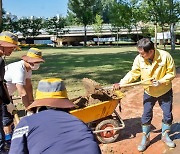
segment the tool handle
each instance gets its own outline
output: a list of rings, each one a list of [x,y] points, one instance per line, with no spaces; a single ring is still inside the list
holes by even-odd
[[[120,86],[121,88],[134,86],[139,85],[151,85],[151,83],[145,83],[154,79],[152,78],[148,78],[148,79],[137,82],[134,83],[124,84]],[[113,89],[113,86],[108,86],[110,87],[103,87],[103,89],[108,90],[109,89]]]
[[[20,120],[18,115],[16,111],[13,111],[14,119],[14,120],[16,124],[14,125],[17,125],[18,124]]]
[[[129,87],[138,85],[142,84],[140,85],[151,85],[151,83],[145,83],[154,79],[152,78],[148,78],[150,79],[143,80],[138,82],[126,84],[120,86],[121,88],[125,87]]]

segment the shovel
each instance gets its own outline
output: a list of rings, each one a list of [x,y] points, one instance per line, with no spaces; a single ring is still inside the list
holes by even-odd
[[[143,80],[138,82],[126,84],[121,85],[120,87],[122,88],[136,86],[141,85],[145,86],[146,85],[152,85],[152,83],[148,82],[153,80],[153,78],[148,78],[150,79]],[[113,86],[108,86],[110,87],[103,87],[104,90],[108,90],[113,89]]]
[[[109,90],[113,89],[113,86],[103,87],[98,83],[95,81],[87,78],[83,78],[83,79],[82,81],[85,88],[87,92],[87,94],[95,94],[101,91],[105,90]],[[132,83],[121,85],[121,88],[128,87],[130,87],[140,85],[151,85],[150,81],[154,79],[152,78],[148,78],[150,79],[143,80],[138,82]]]

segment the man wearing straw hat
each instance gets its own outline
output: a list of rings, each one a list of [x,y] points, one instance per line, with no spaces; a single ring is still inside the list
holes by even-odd
[[[12,63],[6,66],[5,71],[5,78],[7,86],[10,96],[12,96],[16,90],[17,90],[22,99],[22,101],[26,109],[33,101],[33,94],[31,80],[32,70],[36,70],[39,69],[40,63],[44,62],[43,58],[42,57],[42,51],[37,48],[30,48],[27,53],[26,55],[22,56],[22,60],[17,62]]]
[[[34,102],[26,110],[32,110],[36,112],[36,113],[30,116],[27,116],[22,119],[17,126],[13,134],[10,150],[9,154],[23,153],[36,154],[44,153],[45,154],[100,154],[101,152],[99,146],[98,146],[90,129],[81,121],[72,115],[67,112],[76,106],[68,99],[66,90],[65,85],[62,79],[58,78],[51,78],[49,79],[44,79],[39,82],[37,91],[36,92],[36,98]]]
[[[4,78],[5,78],[8,91],[10,96],[13,96],[14,92],[17,90],[20,96],[25,107],[26,108],[32,103],[34,99],[33,96],[33,90],[31,82],[32,70],[37,70],[39,67],[41,62],[45,62],[44,61],[42,58],[42,51],[36,48],[30,48],[27,53],[26,55],[22,56],[22,60],[18,61],[19,62],[14,62],[10,64],[5,67],[5,74]],[[8,144],[6,145],[10,144],[11,135],[12,135],[11,125],[13,122],[13,118],[9,112],[7,110],[6,106],[4,106],[3,111],[3,122],[5,134],[6,135],[5,138],[6,139]]]
[[[2,56],[10,56],[13,50],[14,51],[16,49],[21,49],[18,46],[18,39],[17,35],[14,34],[8,31],[5,31],[0,33],[0,152],[1,154],[6,153],[4,149],[5,142],[4,139],[4,135],[2,119],[2,112],[3,106],[7,106],[2,104],[9,104],[10,102],[10,100],[9,100],[5,85],[4,86],[4,81],[5,65],[4,58],[3,60]]]

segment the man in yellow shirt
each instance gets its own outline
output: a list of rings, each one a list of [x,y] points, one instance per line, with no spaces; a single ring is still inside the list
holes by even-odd
[[[142,124],[142,128],[143,134],[141,143],[138,147],[138,151],[144,151],[150,143],[150,137],[151,123],[153,115],[153,108],[157,100],[163,112],[162,127],[162,141],[166,143],[168,147],[174,148],[175,144],[169,137],[169,133],[173,119],[172,110],[173,93],[172,92],[172,83],[171,81],[175,78],[176,74],[174,60],[168,52],[161,50],[155,49],[154,43],[147,38],[142,38],[144,39],[139,40],[137,44],[137,48],[139,53],[135,59],[132,68],[119,83],[114,84],[114,89],[116,90],[121,88],[121,85],[133,82],[138,79],[145,80],[149,78],[153,78],[151,85],[144,86],[144,90],[143,103],[144,109],[143,114],[141,120]]]

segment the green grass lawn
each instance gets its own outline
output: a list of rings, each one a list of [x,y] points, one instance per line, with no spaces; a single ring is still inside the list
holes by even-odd
[[[45,58],[45,63],[41,65],[40,69],[36,71],[33,71],[33,75],[32,79],[33,83],[33,88],[36,89],[39,80],[43,78],[55,77],[59,77],[65,80],[65,81],[70,99],[85,94],[83,86],[81,80],[85,77],[92,79],[100,83],[105,86],[112,84],[116,82],[119,82],[122,77],[130,70],[134,59],[137,54],[138,54],[135,46],[124,46],[122,47],[107,47],[101,48],[93,47],[85,48],[81,47],[73,48],[75,47],[65,48],[46,48],[42,49],[44,60]],[[27,50],[23,49],[22,51],[15,52],[9,57],[7,57],[7,64],[19,60],[22,55],[26,54]],[[174,59],[177,66],[180,66],[180,48],[179,46],[175,52],[171,53]]]

